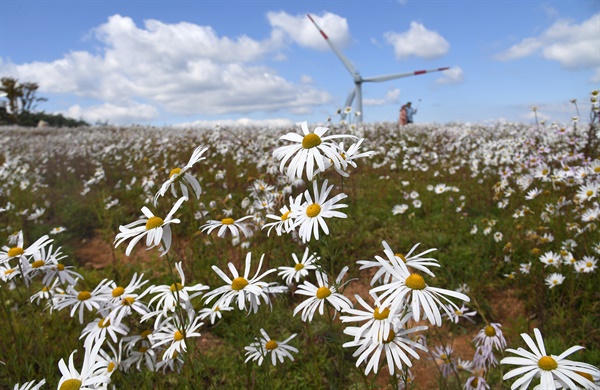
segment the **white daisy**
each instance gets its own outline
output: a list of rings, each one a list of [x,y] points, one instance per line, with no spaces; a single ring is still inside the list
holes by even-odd
[[[156,316],[155,323],[155,328],[162,319],[167,316],[170,312],[174,312],[178,304],[187,311],[193,308],[191,301],[194,298],[202,294],[204,291],[209,289],[209,287],[199,283],[191,286],[186,285],[185,274],[182,268],[182,261],[175,264],[176,269],[180,276],[182,282],[176,282],[170,285],[163,285],[153,286],[148,289],[148,293],[155,295],[149,300],[149,305],[154,307],[156,311],[149,313],[142,318],[142,322],[150,318]]]
[[[355,295],[356,300],[364,310],[356,308],[348,308],[343,310],[343,313],[347,314],[340,317],[341,323],[354,322],[365,322],[355,330],[348,331],[355,334],[355,341],[357,341],[362,337],[371,337],[374,342],[384,340],[388,338],[390,332],[393,328],[394,324],[401,320],[393,313],[391,313],[389,307],[383,307],[376,303],[374,309],[358,295]]]
[[[328,186],[328,180],[325,180],[319,192],[317,181],[313,182],[314,201],[308,189],[304,192],[305,202],[298,207],[292,209],[291,216],[295,222],[295,226],[299,226],[299,234],[304,242],[310,241],[313,235],[318,241],[320,227],[327,236],[329,233],[329,229],[324,218],[346,218],[347,215],[336,210],[348,206],[345,204],[335,204],[341,200],[347,198],[346,194],[339,194],[328,200],[327,199],[334,185]]]
[[[406,304],[410,304],[415,321],[421,320],[421,312],[434,325],[441,326],[441,315],[439,309],[442,308],[449,316],[450,314],[448,307],[459,309],[457,305],[445,297],[448,296],[468,302],[471,301],[467,296],[459,292],[428,286],[425,282],[424,278],[418,273],[411,273],[403,262],[394,256],[391,258],[388,256],[389,261],[376,257],[380,262],[392,276],[392,280],[390,283],[374,288],[370,290],[370,294],[382,292],[379,296],[384,306],[389,304],[391,312],[395,312],[401,307]],[[448,306],[440,300],[440,298],[447,302],[451,306]]]
[[[553,390],[563,386],[557,387],[555,380],[574,390],[579,388],[592,389],[598,388],[587,376],[599,375],[598,368],[590,364],[564,359],[569,355],[584,348],[580,346],[573,346],[558,356],[547,354],[541,333],[536,327],[533,331],[535,336],[536,342],[526,332],[520,335],[532,352],[522,348],[514,349],[506,349],[506,351],[518,355],[518,357],[507,357],[502,359],[500,363],[521,366],[506,373],[502,379],[506,380],[523,375],[511,385],[511,389],[528,389],[534,378],[540,378],[540,389]]]
[[[217,319],[221,319],[223,311],[230,311],[234,309],[233,307],[222,307],[216,304],[213,304],[212,307],[207,307],[203,308],[198,312],[198,316],[203,320],[209,317],[211,325],[215,324]]]
[[[24,248],[24,243],[23,232],[19,231],[16,236],[16,245],[11,247],[7,246],[3,246],[0,251],[0,265],[5,263],[11,260],[16,259],[23,262],[27,262],[27,257],[34,255],[41,248],[53,241],[46,235],[42,236],[32,244],[26,248]]]
[[[477,347],[481,346],[492,347],[499,351],[503,350],[506,346],[506,341],[500,328],[503,326],[499,323],[491,323],[480,330],[473,340],[476,344]]]
[[[96,318],[95,320],[87,324],[81,333],[80,339],[85,339],[84,344],[85,348],[89,348],[100,339],[104,339],[110,336],[111,340],[116,343],[120,337],[126,336],[129,331],[129,327],[121,323],[117,324],[112,324],[109,318]]]
[[[594,272],[597,268],[597,260],[592,256],[584,256],[582,260],[577,261],[577,265],[581,270],[581,272],[585,273],[589,273]]]
[[[551,289],[556,286],[562,284],[566,278],[562,274],[558,273],[553,273],[547,276],[545,280],[545,284]]]
[[[357,368],[362,363],[368,361],[365,371],[366,376],[373,370],[374,374],[378,372],[382,355],[385,354],[386,361],[390,375],[403,369],[403,364],[408,367],[412,366],[411,358],[418,359],[420,358],[416,350],[427,352],[427,348],[421,344],[409,338],[411,334],[419,331],[426,330],[427,326],[418,326],[408,329],[404,329],[400,327],[393,328],[386,339],[379,340],[375,340],[370,336],[364,336],[347,343],[343,344],[343,347],[360,347],[354,352],[353,356],[358,358],[356,364]],[[358,328],[350,327],[343,332],[355,337]]]
[[[270,303],[269,292],[269,283],[260,280],[267,275],[277,271],[277,269],[272,269],[267,271],[261,275],[259,275],[264,258],[264,254],[262,255],[255,275],[251,279],[249,276],[251,265],[251,251],[246,256],[244,276],[240,276],[236,268],[232,263],[228,263],[228,267],[234,279],[229,277],[217,267],[213,265],[212,268],[227,284],[209,292],[205,296],[205,302],[210,303],[214,298],[219,297],[215,304],[224,307],[228,307],[233,300],[237,299],[238,309],[243,310],[249,305],[247,310],[257,312],[261,297],[266,303]]]
[[[294,310],[293,315],[295,316],[298,312],[302,312],[301,316],[302,320],[311,322],[315,312],[318,308],[320,316],[324,314],[325,301],[332,305],[336,311],[341,311],[352,307],[352,302],[346,297],[337,291],[341,281],[349,267],[344,267],[336,279],[335,284],[329,284],[327,274],[318,271],[316,272],[317,286],[306,280],[300,286],[299,284],[296,294],[304,295],[310,297],[299,304]]]
[[[198,199],[202,192],[202,190],[198,180],[187,171],[196,163],[206,158],[201,155],[209,149],[205,147],[198,146],[193,152],[188,163],[182,168],[175,168],[170,171],[169,179],[164,183],[154,197],[154,205],[156,206],[158,198],[165,195],[170,187],[173,197],[177,197],[176,184],[179,182],[183,197],[189,198],[189,191],[186,185],[190,186]]]
[[[379,268],[370,281],[372,286],[377,282],[382,281],[382,283],[388,283],[392,280],[392,275],[387,269],[382,266],[382,262],[392,262],[393,259],[402,261],[407,267],[413,268],[421,271],[431,276],[435,276],[433,273],[428,267],[441,267],[435,258],[422,257],[425,255],[436,250],[434,247],[418,254],[412,254],[414,252],[420,244],[420,243],[415,244],[406,255],[394,252],[386,241],[382,241],[382,243],[387,260],[379,256],[375,256],[376,261],[368,260],[359,260],[356,262],[362,266],[358,269],[360,270],[372,268]]]
[[[357,138],[350,135],[339,135],[323,136],[327,131],[328,127],[316,127],[314,132],[310,132],[306,122],[301,122],[302,135],[294,133],[289,133],[280,137],[280,140],[284,140],[293,142],[293,144],[280,147],[273,151],[273,156],[280,161],[280,170],[283,174],[286,163],[290,161],[286,171],[287,176],[291,178],[302,178],[304,171],[306,170],[307,179],[312,181],[315,171],[315,164],[321,172],[325,170],[324,157],[328,157],[337,169],[345,169],[347,164],[341,156],[337,145],[329,140],[337,138]]]
[[[262,229],[268,228],[267,234],[268,236],[274,227],[278,236],[281,236],[283,232],[288,233],[293,230],[294,224],[294,219],[290,218],[291,210],[286,204],[280,210],[281,215],[267,214],[265,218],[271,219],[276,221],[274,222],[267,223],[263,225]],[[293,198],[290,197],[290,203],[293,203]]]
[[[298,349],[287,344],[298,334],[292,335],[283,341],[278,341],[271,339],[264,329],[260,328],[261,337],[255,339],[250,345],[245,347],[247,357],[245,362],[251,361],[258,361],[258,365],[260,366],[267,355],[271,353],[271,361],[274,367],[278,361],[283,364],[284,358],[288,358],[293,361],[292,352],[298,353]]]
[[[189,311],[187,322],[184,326],[176,326],[173,322],[173,317],[167,317],[152,334],[148,336],[153,344],[153,348],[166,344],[170,344],[163,355],[163,360],[167,358],[173,359],[175,353],[180,354],[187,351],[186,340],[192,337],[199,337],[202,335],[196,331],[204,324],[200,320],[200,318],[196,316],[194,311]]]
[[[278,267],[278,275],[282,277],[287,285],[291,285],[293,280],[297,283],[299,283],[300,279],[305,277],[310,273],[308,272],[316,269],[315,262],[321,259],[315,253],[311,254],[309,249],[310,248],[306,247],[302,258],[300,261],[294,252],[292,256],[295,264],[293,267],[286,266],[282,266]]]
[[[58,310],[61,310],[68,307],[72,308],[70,314],[72,318],[77,310],[79,313],[79,320],[82,325],[83,323],[83,316],[85,311],[99,310],[101,305],[105,302],[103,298],[100,294],[99,288],[97,287],[92,291],[84,290],[78,291],[72,286],[68,286],[66,292],[63,294],[56,294],[53,298],[53,307]]]
[[[217,235],[219,237],[224,237],[228,230],[233,237],[238,237],[240,232],[247,238],[252,236],[252,232],[243,221],[248,219],[253,218],[253,215],[249,215],[235,220],[230,217],[223,218],[221,221],[214,220],[210,220],[205,224],[200,227],[201,231],[207,234],[211,234],[215,229],[219,228]]]
[[[141,217],[139,220],[127,225],[119,227],[119,232],[115,238],[115,247],[118,247],[121,243],[130,238],[133,238],[127,248],[125,254],[129,256],[134,246],[145,236],[147,249],[153,248],[163,243],[160,249],[162,257],[169,251],[171,245],[172,237],[170,224],[176,223],[180,223],[180,219],[174,219],[173,216],[182,204],[187,198],[182,196],[175,204],[164,220],[160,217],[156,216],[145,206],[141,209],[145,217]]]
[[[91,390],[106,386],[110,381],[110,377],[101,373],[102,369],[102,363],[97,361],[98,352],[105,339],[101,339],[90,349],[85,349],[84,359],[81,371],[77,370],[74,365],[73,358],[77,350],[73,351],[69,358],[68,367],[63,358],[60,360],[58,366],[62,375],[57,388],[61,390],[68,389]]]
[[[540,261],[543,263],[545,267],[552,266],[558,267],[559,266],[561,262],[561,258],[560,254],[550,251],[545,253],[540,257]]]

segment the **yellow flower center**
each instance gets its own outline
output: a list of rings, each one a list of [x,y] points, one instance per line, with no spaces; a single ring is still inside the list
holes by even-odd
[[[404,255],[402,254],[395,253],[394,256],[400,258],[405,264],[407,261]]]
[[[593,195],[593,191],[592,190],[588,190],[586,193],[586,196],[589,197]]]
[[[45,264],[44,260],[35,260],[31,265],[32,268],[38,268],[45,265]]]
[[[91,298],[91,293],[88,291],[81,291],[78,295],[77,299],[81,301],[83,301]]]
[[[182,284],[177,282],[177,283],[172,284],[170,287],[170,291],[173,292],[178,291],[182,291],[183,289],[183,288]]]
[[[323,286],[317,289],[316,296],[318,299],[324,299],[330,296],[331,295],[331,291],[328,287],[324,286]]]
[[[302,147],[305,149],[309,149],[317,146],[321,144],[321,139],[318,135],[313,133],[310,133],[305,136],[304,137],[302,141]]]
[[[140,347],[139,352],[144,353],[147,351],[148,351],[148,347]]]
[[[13,257],[22,255],[24,252],[24,250],[22,248],[18,247],[14,247],[9,249],[8,254],[9,257]]]
[[[243,289],[249,284],[247,280],[245,278],[241,277],[236,277],[232,282],[232,289],[236,291],[239,291]]]
[[[277,342],[273,340],[269,340],[266,344],[265,347],[267,351],[270,351],[276,349],[278,346]]]
[[[110,324],[110,319],[102,318],[98,323],[98,327],[103,328],[105,328],[109,326]]]
[[[591,374],[578,371],[576,371],[574,372],[582,376],[592,382],[594,382],[593,376]]]
[[[281,220],[284,221],[288,219],[291,212],[291,210],[286,212],[281,216]]]
[[[302,271],[300,270],[304,269],[304,265],[301,263],[297,263],[294,267],[295,271]]]
[[[49,288],[45,286],[44,286],[41,291],[44,292],[48,292],[49,290]]]
[[[224,225],[230,225],[234,224],[234,219],[232,218],[225,218],[221,220],[221,223]]]
[[[541,173],[543,174],[541,175],[547,175],[548,174],[548,170],[547,169],[543,169]]]
[[[153,332],[150,330],[146,330],[142,332],[140,336],[142,338],[146,338]]]
[[[484,330],[485,335],[488,337],[492,337],[496,336],[496,332],[495,328],[490,325],[488,325]]]
[[[596,167],[594,169],[595,174],[596,173],[600,173],[600,166]]]
[[[59,390],[77,390],[81,388],[82,382],[81,380],[72,378],[74,379],[69,379],[62,383],[62,384],[59,388]]]
[[[121,296],[124,292],[124,288],[122,287],[117,287],[112,290],[112,296],[116,298],[117,297]]]
[[[176,330],[176,332],[174,334],[174,340],[176,341],[180,341],[184,339],[184,334],[178,330]]]
[[[57,266],[56,267],[58,271],[64,271],[65,267],[63,264],[57,264]]]
[[[593,264],[592,262],[586,262],[586,267],[590,268],[594,265]]]
[[[416,273],[412,273],[409,277],[406,278],[405,283],[406,286],[414,290],[421,290],[425,289],[426,285],[424,278],[420,275]]]
[[[320,214],[321,209],[320,205],[315,203],[309,205],[306,210],[306,215],[311,218],[315,217]]]
[[[387,319],[390,313],[390,311],[388,307],[384,308],[381,312],[379,307],[376,307],[374,311],[373,317],[377,320],[382,320]]]
[[[109,373],[113,371],[116,365],[115,366],[114,362],[110,362],[108,365],[107,370]]]
[[[181,171],[181,168],[175,168],[170,171],[169,178],[173,177],[175,175],[179,175]]]
[[[546,371],[551,371],[557,368],[558,366],[557,362],[551,357],[549,356],[544,356],[538,360],[538,367]]]
[[[382,340],[384,344],[385,342],[386,344],[391,342],[395,339],[395,335],[396,335],[394,331],[390,329],[388,337],[384,340]]]
[[[7,275],[11,274],[11,273],[15,272],[15,269],[9,269],[5,271],[4,274]]]
[[[478,384],[478,379],[480,378],[476,377],[475,377],[471,383],[471,387],[477,388]]]
[[[161,226],[164,222],[164,221],[162,218],[154,216],[154,217],[149,218],[146,224],[146,230],[150,230]]]
[[[129,297],[125,297],[122,301],[122,305],[125,306],[130,306],[134,303],[135,299],[134,297],[128,296]]]

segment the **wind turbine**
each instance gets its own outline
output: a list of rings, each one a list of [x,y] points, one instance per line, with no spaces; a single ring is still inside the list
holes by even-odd
[[[361,113],[357,118],[357,122],[362,122],[363,113],[362,102],[362,82],[382,82],[400,78],[419,75],[427,73],[447,70],[449,67],[440,68],[428,70],[420,70],[411,72],[363,78],[353,65],[333,43],[321,28],[317,24],[313,19],[310,14],[307,14],[308,17],[318,30],[337,56],[342,62],[353,78],[355,86],[347,98],[344,107],[350,107],[355,97],[356,97],[356,112]],[[342,111],[342,119],[345,118],[346,113]]]

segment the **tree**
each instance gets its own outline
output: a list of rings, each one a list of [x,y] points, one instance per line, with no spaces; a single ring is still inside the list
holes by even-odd
[[[37,96],[39,85],[33,82],[28,82],[20,83],[16,78],[8,77],[4,77],[0,79],[0,97],[5,97],[8,101],[7,107],[0,107],[0,125],[16,125],[30,127],[36,127],[41,121],[46,122],[49,126],[62,127],[69,127],[88,126],[89,124],[82,120],[76,120],[67,118],[60,114],[47,114],[43,112],[32,112],[39,102],[47,101],[47,98]]]
[[[21,107],[22,111],[30,112],[36,107],[38,102],[43,102],[49,99],[42,97],[37,97],[36,95],[39,87],[37,83],[27,82],[21,84],[22,94],[19,98],[21,103]]]
[[[10,77],[4,77],[0,80],[1,84],[0,91],[5,93],[8,100],[8,105],[7,110],[8,114],[14,118],[19,114],[19,105],[20,99],[23,94],[22,88],[19,84],[17,79]]]

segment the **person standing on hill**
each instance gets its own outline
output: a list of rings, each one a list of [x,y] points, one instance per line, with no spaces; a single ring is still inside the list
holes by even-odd
[[[406,125],[407,123],[407,116],[406,105],[403,105],[400,110],[399,125],[402,126]]]
[[[406,109],[406,119],[408,124],[413,123],[413,116],[417,113],[417,109],[413,109],[411,105],[411,102],[409,102],[405,105]]]

